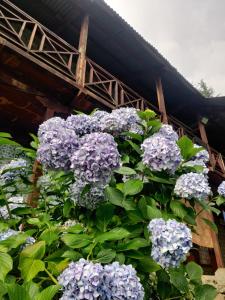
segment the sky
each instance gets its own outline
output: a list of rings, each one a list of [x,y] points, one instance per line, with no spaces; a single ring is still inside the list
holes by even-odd
[[[214,88],[216,94],[221,96],[225,95],[225,0],[104,0],[122,17],[149,42],[187,79],[196,86],[202,78],[209,86]]]

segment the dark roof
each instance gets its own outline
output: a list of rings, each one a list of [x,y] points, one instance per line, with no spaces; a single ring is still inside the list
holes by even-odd
[[[172,115],[188,125],[195,127],[199,117],[206,114],[212,119],[212,112],[220,108],[211,101],[204,98],[156,49],[139,34],[109,6],[102,0],[18,0],[10,0],[12,2],[53,31],[73,46],[78,47],[79,31],[83,16],[87,13],[90,15],[90,22],[87,53],[88,56],[111,73],[126,83],[144,97],[156,105],[155,80],[159,75],[162,80],[166,103],[167,111]],[[210,120],[213,129],[217,126],[213,119]],[[210,140],[215,148],[218,141],[214,144],[213,134]]]
[[[88,56],[103,67],[129,85],[147,99],[149,99],[156,103],[154,80],[159,76],[162,78],[166,100],[169,112],[174,115],[183,113],[181,107],[185,107],[182,118],[186,118],[186,122],[193,123],[195,119],[195,115],[190,109],[196,101],[202,98],[198,91],[150,44],[142,37],[110,7],[103,0],[69,0],[65,1],[59,0],[12,0],[13,3],[20,7],[71,44],[77,46],[78,42],[81,19],[86,12],[90,14],[90,30],[88,44]],[[187,117],[187,108],[190,112],[190,116]]]

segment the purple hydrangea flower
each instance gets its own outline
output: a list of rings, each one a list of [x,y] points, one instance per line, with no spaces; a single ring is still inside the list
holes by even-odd
[[[199,160],[195,159],[197,160],[191,160],[184,163],[183,164],[184,167],[202,167],[202,171],[200,172],[197,173],[203,173],[201,174],[207,175],[209,171],[209,170],[205,163],[203,162],[205,161]]]
[[[56,137],[59,129],[65,128],[65,120],[59,117],[53,117],[44,122],[39,126],[38,133],[38,137],[40,142],[42,142],[44,137],[47,132],[51,132],[51,137]]]
[[[23,197],[19,196],[13,196],[15,197],[11,197],[7,200],[9,207],[10,211],[17,208],[21,207],[25,207],[25,205]],[[0,215],[3,219],[7,219],[9,218],[9,214],[7,209],[6,206],[2,206],[1,208],[0,206]]]
[[[165,138],[159,134],[155,134],[157,135],[154,135],[149,138],[145,139],[141,147],[144,152],[143,155],[143,163],[149,167],[152,171],[160,171],[164,170],[173,173],[175,172],[182,160],[180,150],[175,141]]]
[[[75,131],[76,134],[80,137],[84,136],[83,135],[98,131],[100,131],[99,123],[98,123],[97,119],[85,114],[81,114],[77,115],[73,115],[69,116],[66,120],[66,127]]]
[[[76,177],[88,183],[98,182],[107,183],[110,179],[113,170],[119,168],[119,160],[120,156],[117,149],[117,145],[112,136],[106,133],[93,133],[83,137],[81,140],[81,145],[79,149],[75,152],[71,159],[71,167],[74,171]]]
[[[26,160],[22,159],[16,159],[18,160],[13,160],[9,163],[2,166],[0,170],[0,180],[3,184],[17,179],[21,177],[19,176],[26,176],[28,171],[28,164]]]
[[[205,163],[207,163],[209,160],[209,154],[207,150],[204,149],[200,151],[193,157],[192,156],[192,160],[203,161]],[[196,144],[193,146],[196,148],[202,148],[202,147]]]
[[[104,284],[105,298],[102,299],[112,300],[114,299],[121,300],[140,300],[144,299],[144,290],[142,286],[134,268],[130,265],[121,265],[117,262],[113,262],[112,264],[106,265],[104,267]]]
[[[79,140],[77,136],[73,130],[65,128],[58,128],[56,136],[55,133],[57,131],[49,131],[44,134],[40,145],[37,152],[37,158],[47,169],[51,169],[55,170],[59,169],[64,170],[68,170],[70,167],[70,158],[74,152],[78,149],[79,145]]]
[[[17,231],[10,229],[8,229],[2,232],[0,232],[0,241],[2,241],[6,240],[11,237],[14,236],[15,236],[21,233],[21,231]],[[22,250],[27,246],[35,243],[36,241],[33,237],[29,237],[25,240],[27,241],[21,246],[21,250]]]
[[[108,114],[104,116],[101,120],[101,129],[103,132],[107,132],[112,134],[114,135],[118,135],[123,132],[126,131],[133,130],[137,130],[137,125],[141,123],[141,119],[139,117],[135,108],[131,108],[126,107],[113,110],[111,114]]]
[[[211,193],[211,191],[207,178],[202,174],[190,172],[191,173],[184,174],[180,176],[177,180],[175,185],[174,192],[177,196],[187,199],[191,199],[206,200],[207,198]]]
[[[101,121],[101,119],[107,115],[109,115],[109,113],[105,111],[99,110],[97,110],[91,115],[93,119],[94,118],[97,122]]]
[[[103,268],[100,263],[94,264],[83,259],[81,259],[77,262],[73,262],[69,264],[68,268],[66,268],[58,278],[58,282],[63,288],[63,296],[59,299],[63,300],[74,299],[86,300],[84,299],[95,300],[103,299],[103,292],[102,288],[103,284]]]
[[[105,185],[96,183],[87,185],[88,184],[83,181],[79,180],[77,180],[71,187],[70,191],[71,199],[79,206],[87,208],[92,210],[96,208],[99,204],[100,203],[104,201],[104,193]],[[87,187],[87,191],[85,193],[84,188]]]
[[[186,255],[192,247],[192,238],[191,231],[185,224],[177,222],[176,220],[171,220],[165,221],[161,219],[154,219],[149,223],[148,228],[149,232],[151,232],[152,249],[151,254],[152,258],[159,264],[164,268],[175,267],[179,266],[180,262],[185,259]]]
[[[156,134],[163,136],[164,138],[168,138],[170,140],[177,141],[179,137],[178,138],[178,134],[174,131],[172,126],[171,125],[167,125],[163,124],[160,129]]]
[[[218,194],[223,197],[225,197],[225,181],[223,181],[219,186],[217,192],[218,190]]]

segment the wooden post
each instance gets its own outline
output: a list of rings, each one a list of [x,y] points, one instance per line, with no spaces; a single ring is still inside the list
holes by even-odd
[[[164,96],[163,92],[162,83],[160,78],[159,77],[156,81],[156,88],[158,103],[159,110],[162,115],[162,119],[163,123],[166,123],[167,125],[168,121],[167,114],[165,104]]]
[[[214,253],[215,255],[217,266],[217,268],[224,268],[224,264],[222,256],[221,249],[219,243],[218,237],[216,233],[212,230],[211,231],[211,236],[213,244]],[[214,218],[212,213],[210,211],[209,214],[209,218],[211,222],[214,222]]]
[[[206,132],[205,125],[200,121],[199,120],[198,125],[201,138],[205,145],[206,143],[207,147],[209,143],[208,144],[208,140]]]
[[[77,84],[81,86],[82,87],[84,87],[85,82],[86,62],[86,55],[87,43],[88,35],[89,21],[89,17],[90,16],[86,15],[83,20],[81,27],[79,43],[79,47],[78,49],[79,53],[79,57],[77,62],[76,71],[76,78]]]

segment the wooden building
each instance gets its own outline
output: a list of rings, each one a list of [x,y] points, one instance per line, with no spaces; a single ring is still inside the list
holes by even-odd
[[[146,41],[128,24],[102,0],[0,0],[0,130],[9,131],[20,140],[24,140],[29,132],[35,132],[39,124],[44,120],[55,115],[66,116],[75,109],[90,111],[97,107],[109,110],[123,106],[133,106],[140,109],[149,108],[154,109],[160,116],[163,122],[172,124],[181,137],[185,133],[196,142],[206,147],[210,154],[211,181],[219,183],[225,176],[225,167],[223,158],[225,139],[221,144],[221,138],[225,133],[225,126],[220,124],[224,114],[225,103],[221,100],[205,99],[155,48]],[[218,266],[224,266],[216,234],[212,233],[212,241]]]

